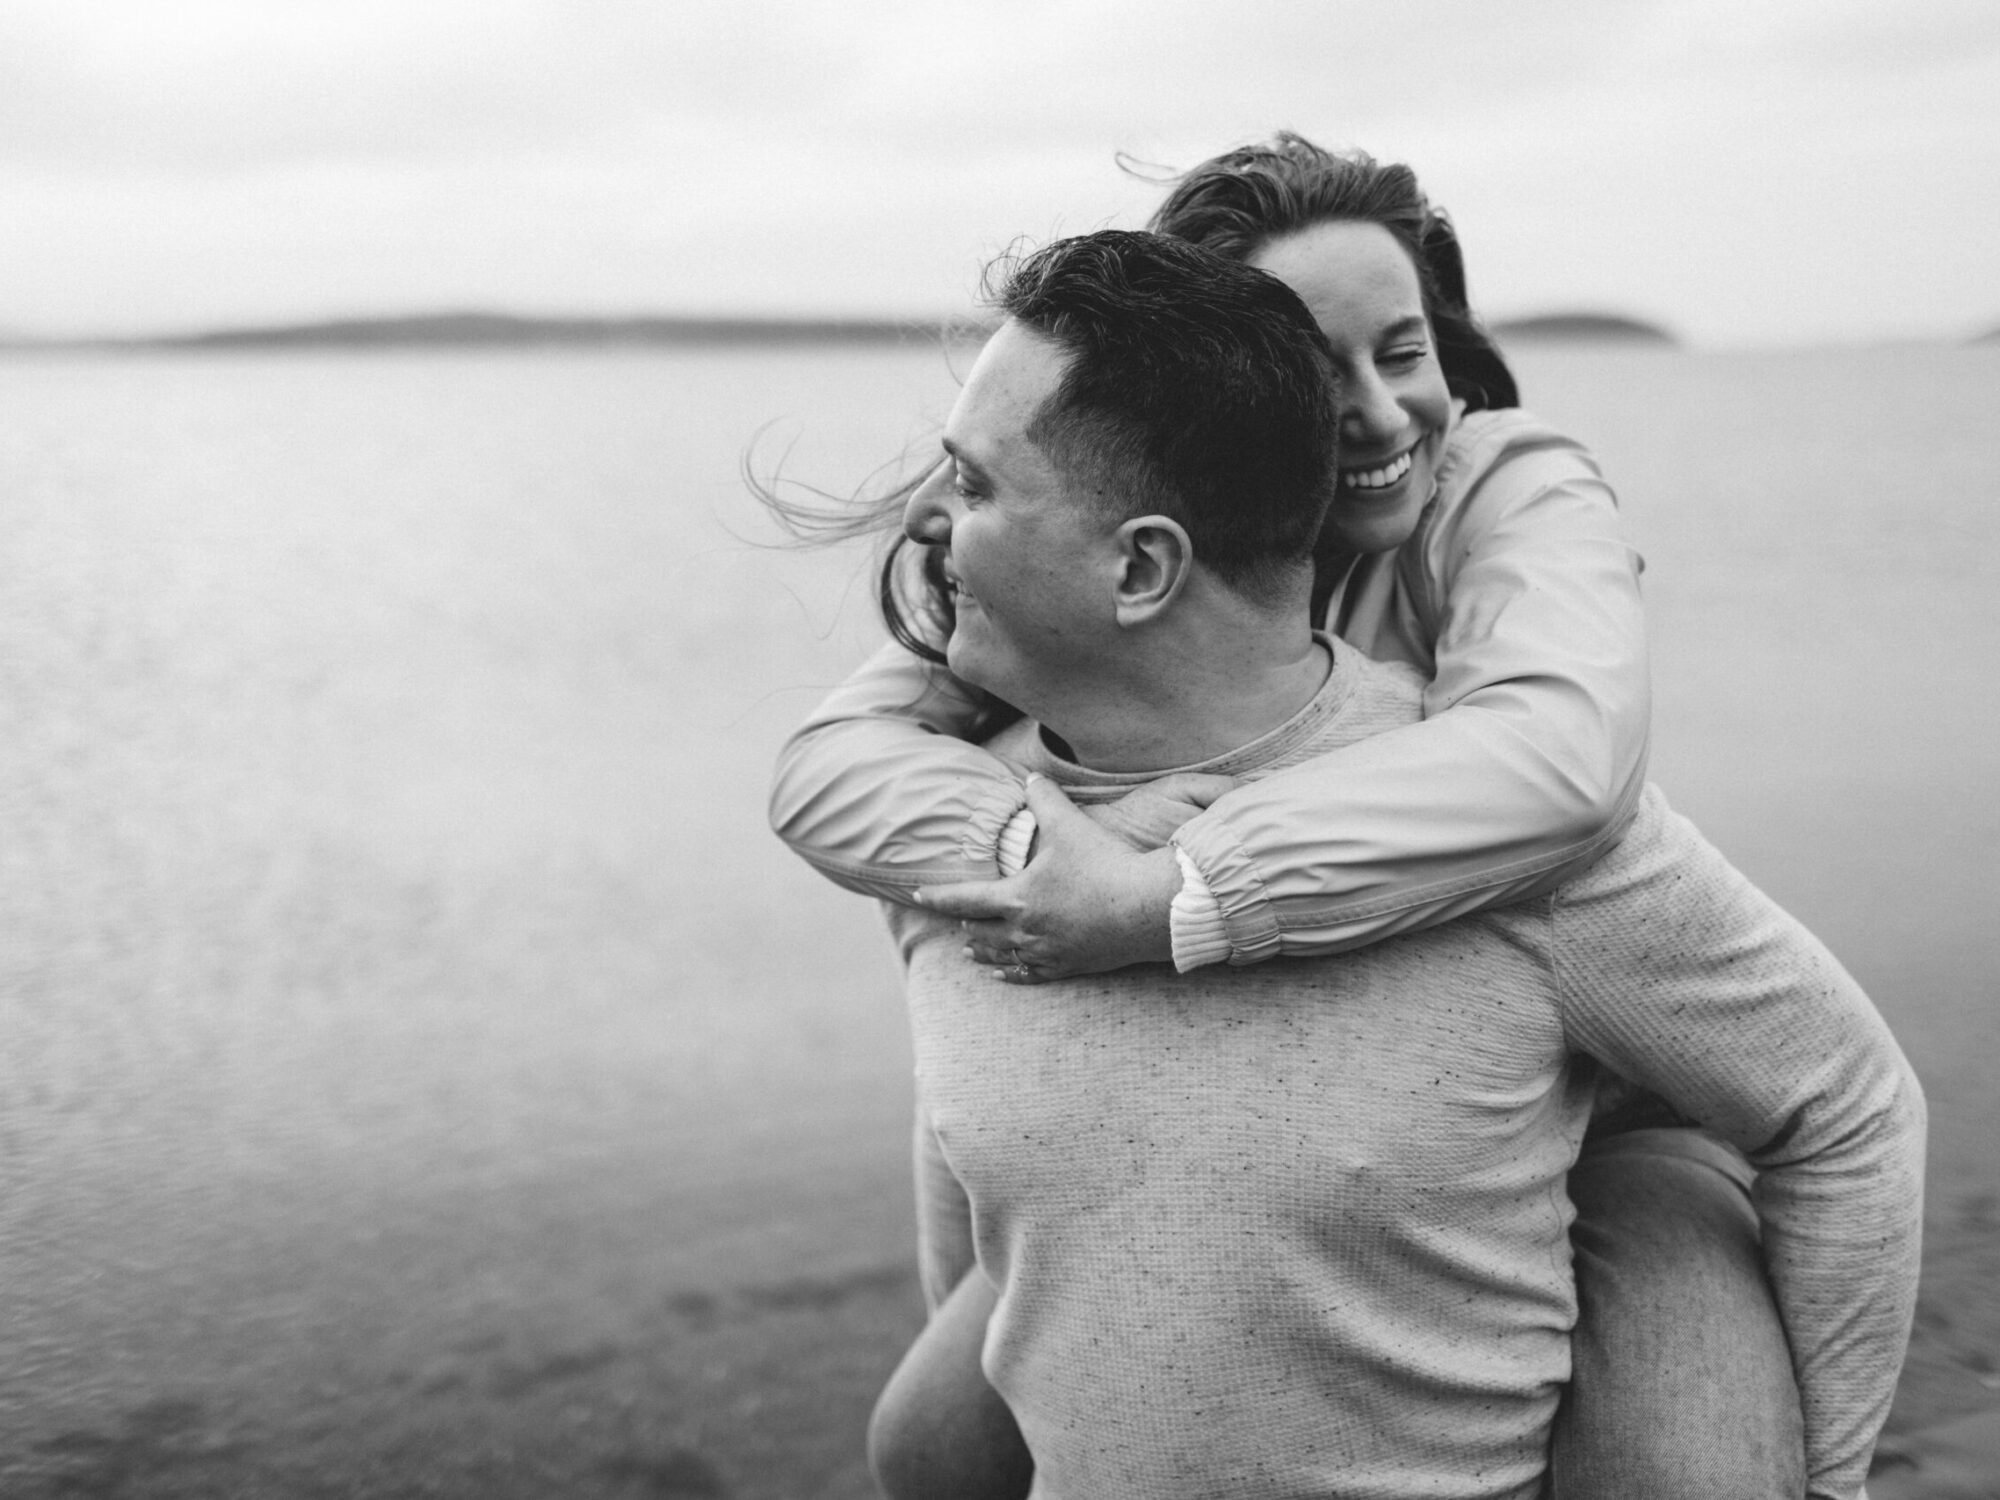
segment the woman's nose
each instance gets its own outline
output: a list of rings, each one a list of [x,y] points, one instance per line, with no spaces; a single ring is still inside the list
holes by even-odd
[[[1351,440],[1379,439],[1397,434],[1402,425],[1402,412],[1390,388],[1373,371],[1350,376],[1344,383],[1341,410],[1341,435]]]
[[[906,503],[903,521],[904,532],[913,542],[940,546],[949,540],[950,518],[945,502],[950,492],[951,462],[948,458],[927,474]]]

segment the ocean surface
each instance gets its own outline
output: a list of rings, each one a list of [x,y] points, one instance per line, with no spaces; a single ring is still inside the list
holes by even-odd
[[[866,549],[789,548],[746,491],[741,468],[842,495],[933,438],[967,357],[918,343],[897,350],[49,357],[0,360],[0,1494],[861,1495],[857,1418],[914,1315],[905,1160],[909,1061],[893,964],[873,910],[812,876],[765,831],[763,787],[780,738],[875,640]],[[1644,554],[1657,683],[1654,778],[1736,863],[1821,934],[1876,997],[1928,1086],[1933,1120],[1930,1247],[1953,1339],[1923,1377],[1947,1406],[2000,1384],[2000,1090],[2000,695],[2000,347],[1721,354],[1536,348],[1515,359],[1530,406],[1596,447]],[[839,1316],[889,1333],[849,1365],[813,1340]]]

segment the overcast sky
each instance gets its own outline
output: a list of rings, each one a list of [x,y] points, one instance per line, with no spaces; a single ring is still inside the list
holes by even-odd
[[[643,0],[0,0],[0,329],[108,333],[463,306],[543,311],[942,313],[967,307],[982,259],[1009,241],[1141,222],[1160,191],[1117,170],[1118,152],[1172,168],[1281,127],[1408,161],[1460,224],[1479,307],[1492,318],[1581,305],[1647,315],[1710,347],[1969,335],[2000,321],[2000,4],[1986,0]]]

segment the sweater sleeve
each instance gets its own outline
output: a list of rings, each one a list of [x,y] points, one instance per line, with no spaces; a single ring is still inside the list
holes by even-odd
[[[911,891],[926,885],[997,877],[1000,834],[1026,805],[1022,776],[998,757],[962,739],[974,719],[975,703],[965,688],[949,675],[894,643],[886,645],[833,692],[787,741],[777,761],[769,804],[771,827],[791,848],[832,880],[850,889],[907,904]]]
[[[1793,1354],[1802,1399],[1810,1495],[1819,1500],[1849,1500],[1862,1492],[1872,1446],[1890,1407],[1913,1318],[1919,1265],[1926,1110],[1920,1085],[1877,1012],[1854,981],[1816,939],[1736,872],[1660,799],[1657,820],[1649,811],[1615,855],[1553,897],[1553,959],[1569,1041],[1739,1147],[1760,1170],[1755,1192],[1769,1277]]]
[[[1426,526],[1393,558],[1369,560],[1360,597],[1343,598],[1339,633],[1368,654],[1435,659],[1423,720],[1229,793],[1174,837],[1223,916],[1230,963],[1336,952],[1534,894],[1589,866],[1625,831],[1644,783],[1651,694],[1636,554],[1623,538],[1613,496],[1588,452],[1521,413],[1480,413],[1442,483]]]

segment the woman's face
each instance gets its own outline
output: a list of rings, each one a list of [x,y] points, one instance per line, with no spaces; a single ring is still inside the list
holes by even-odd
[[[1437,469],[1454,411],[1424,308],[1416,270],[1399,242],[1382,226],[1364,220],[1320,223],[1273,240],[1251,257],[1249,263],[1286,281],[1313,314],[1332,349],[1342,382],[1339,486],[1325,529],[1344,549],[1365,552],[1388,551],[1409,538],[1435,491]]]

